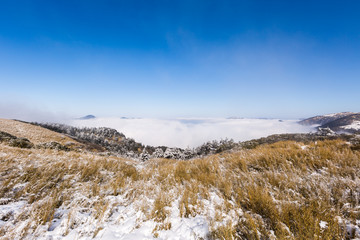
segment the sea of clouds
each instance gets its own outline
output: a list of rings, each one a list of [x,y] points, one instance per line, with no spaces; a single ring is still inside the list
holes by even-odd
[[[72,120],[69,125],[80,127],[108,127],[113,128],[138,142],[146,145],[191,148],[196,147],[208,141],[226,139],[232,139],[236,141],[242,141],[265,137],[272,134],[289,133],[306,133],[314,130],[313,128],[299,125],[296,120],[262,119],[179,119],[150,119],[144,118],[134,119],[112,118],[97,118],[86,120]]]

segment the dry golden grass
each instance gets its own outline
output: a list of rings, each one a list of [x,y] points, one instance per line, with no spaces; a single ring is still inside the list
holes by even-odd
[[[75,145],[81,146],[81,144],[74,140],[62,134],[54,132],[44,128],[30,124],[18,121],[6,119],[0,119],[0,130],[8,133],[17,137],[27,138],[31,143],[38,144],[50,142],[57,142],[63,145],[71,143]]]
[[[155,200],[153,210],[152,208],[151,218],[158,222],[164,222],[164,221],[169,213],[165,208],[165,207],[170,205],[169,199],[167,199],[164,195],[160,194]]]
[[[340,239],[345,237],[345,229],[335,218],[339,216],[344,219],[349,219],[350,213],[357,212],[355,208],[359,207],[360,173],[360,152],[352,151],[349,145],[342,141],[335,140],[311,143],[304,151],[297,142],[281,142],[270,145],[264,145],[251,150],[242,150],[237,153],[225,154],[187,161],[180,161],[152,160],[158,164],[152,163],[148,170],[154,175],[160,175],[158,184],[162,186],[175,183],[181,189],[179,207],[181,216],[188,217],[196,215],[200,207],[199,199],[209,199],[209,191],[217,191],[224,200],[228,200],[233,203],[229,208],[239,208],[247,213],[239,221],[219,227],[213,231],[212,236],[217,239],[264,239],[272,237],[294,239]],[[328,223],[326,228],[322,229],[319,224],[321,220]],[[350,204],[353,210],[344,210],[343,206]]]
[[[0,145],[0,198],[18,200],[24,200],[33,205],[30,216],[36,224],[41,225],[49,223],[53,219],[54,211],[62,205],[67,205],[72,204],[74,194],[81,194],[85,196],[93,197],[104,196],[108,187],[107,183],[112,180],[112,176],[109,172],[116,173],[119,179],[135,179],[137,171],[132,165],[127,164],[125,160],[114,157],[105,157],[93,155],[89,153],[68,152],[45,149],[23,149],[11,147],[1,144]],[[94,215],[96,219],[101,219],[108,206],[106,200],[94,206]]]
[[[185,161],[179,161],[164,159],[153,159],[143,163],[139,163],[114,157],[106,157],[85,153],[38,149],[19,149],[0,144],[0,198],[22,199],[34,204],[32,212],[28,217],[33,219],[39,225],[48,224],[54,216],[55,210],[61,206],[77,206],[91,209],[92,215],[96,221],[103,221],[114,206],[108,203],[107,197],[121,195],[125,197],[129,203],[138,201],[139,208],[147,218],[155,221],[154,236],[158,236],[158,231],[171,229],[168,208],[177,200],[180,217],[188,218],[201,214],[207,216],[212,224],[210,239],[345,239],[346,235],[344,223],[338,222],[338,218],[354,223],[360,219],[359,207],[360,203],[360,152],[352,150],[350,145],[342,141],[335,140],[309,143],[305,149],[301,149],[301,143],[293,142],[281,142],[270,145],[263,145],[251,150],[241,150],[235,153],[225,153],[204,158]],[[211,217],[207,209],[212,204],[216,209],[215,216]],[[85,200],[74,202],[75,195],[85,196]],[[210,197],[215,194],[223,201],[217,203]],[[93,206],[89,206],[90,199],[97,199]],[[321,220],[328,224],[324,229],[320,225]],[[4,229],[0,229],[0,237],[5,234]],[[73,219],[69,213],[69,227]],[[101,229],[100,225],[94,235]]]

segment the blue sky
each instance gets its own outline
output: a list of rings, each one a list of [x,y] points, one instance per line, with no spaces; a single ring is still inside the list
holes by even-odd
[[[360,1],[185,1],[13,1],[0,1],[0,64],[1,104],[72,116],[91,114],[103,116],[158,117],[269,117],[296,118],[341,111],[360,111]]]

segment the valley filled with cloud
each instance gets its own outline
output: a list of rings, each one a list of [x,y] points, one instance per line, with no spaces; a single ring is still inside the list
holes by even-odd
[[[194,148],[208,141],[226,139],[232,139],[236,141],[244,141],[267,136],[272,134],[289,133],[304,133],[312,131],[313,127],[304,126],[297,124],[298,120],[262,119],[233,119],[217,118],[197,119],[193,118],[187,119],[160,119],[138,118],[131,119],[119,118],[97,118],[86,120],[72,120],[69,125],[80,127],[106,127],[113,128],[131,138],[146,145],[157,146],[162,146],[188,148]]]

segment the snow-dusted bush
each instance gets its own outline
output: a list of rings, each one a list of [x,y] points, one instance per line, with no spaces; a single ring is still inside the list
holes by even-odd
[[[340,135],[333,132],[329,129],[319,129],[317,133],[303,134],[279,134],[253,140],[238,143],[230,139],[216,140],[207,142],[197,148],[191,149],[171,148],[164,146],[160,146],[156,147],[152,146],[145,146],[131,138],[127,138],[124,134],[120,133],[114,129],[102,127],[100,128],[90,128],[86,127],[82,128],[75,127],[62,124],[50,123],[33,123],[54,131],[65,134],[75,139],[92,148],[99,149],[101,152],[105,150],[113,154],[120,156],[133,158],[145,161],[154,158],[164,158],[179,159],[183,160],[190,159],[197,157],[202,157],[235,149],[246,148],[251,149],[263,144],[270,144],[281,141],[293,140],[294,141],[305,142],[329,139],[343,139],[349,141],[353,141],[354,135],[344,134]]]
[[[33,123],[51,130],[68,135],[84,143],[88,142],[103,147],[108,151],[123,156],[140,159],[144,161],[153,158],[190,159],[196,157],[222,152],[233,148],[238,145],[232,140],[227,139],[218,141],[212,141],[204,144],[195,149],[191,149],[171,148],[164,146],[155,147],[151,146],[145,146],[135,141],[134,139],[128,138],[123,134],[118,132],[114,129],[102,127],[100,128],[88,128],[86,127],[82,128],[74,127],[62,124],[50,123]]]

